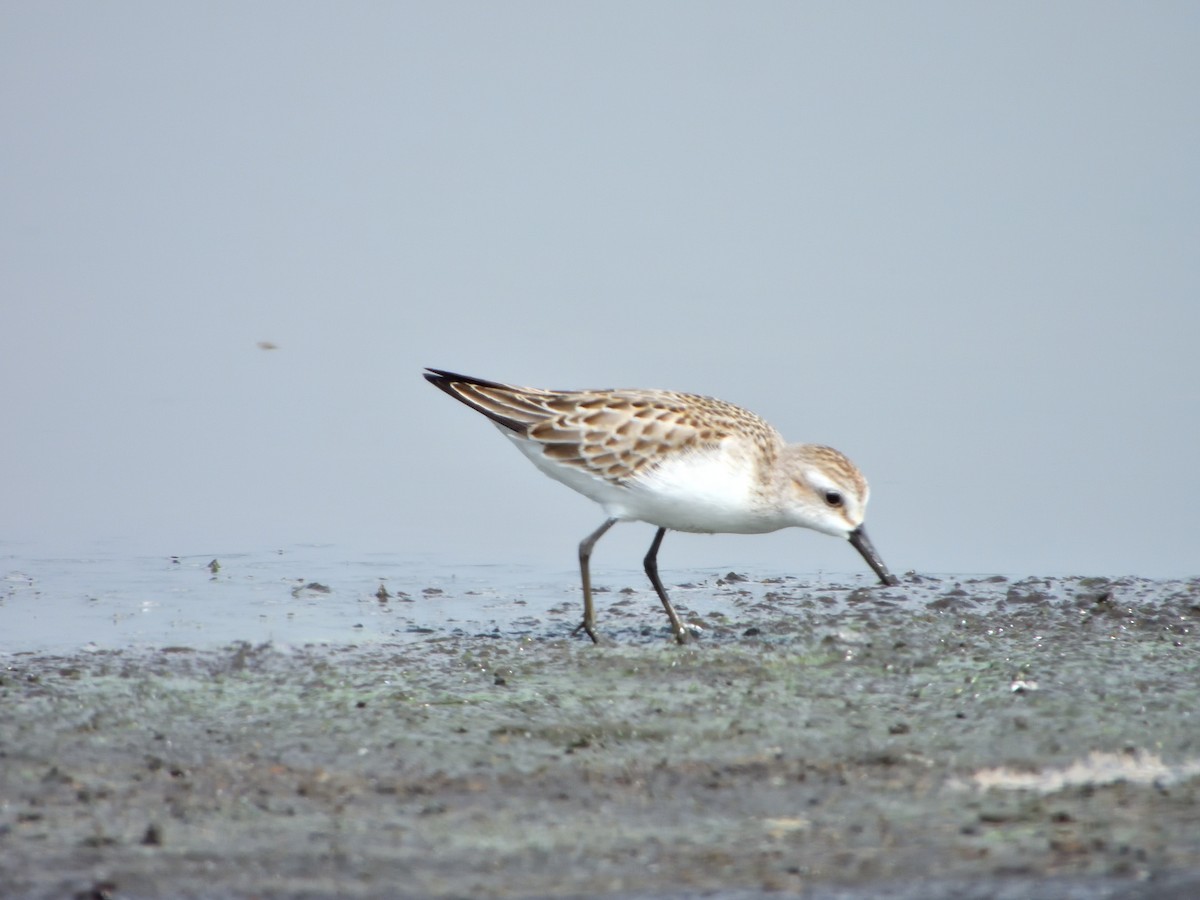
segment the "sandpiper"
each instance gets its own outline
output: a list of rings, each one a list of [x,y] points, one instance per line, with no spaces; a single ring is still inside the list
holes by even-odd
[[[619,520],[643,521],[658,528],[644,562],[645,571],[664,607],[677,641],[684,644],[688,633],[672,605],[657,573],[657,553],[667,530],[704,533],[766,533],[789,527],[804,527],[849,540],[885,586],[898,584],[869,540],[862,524],[870,490],[864,476],[843,453],[822,445],[785,443],[778,431],[756,414],[715,398],[663,390],[620,389],[564,391],[520,387],[430,368],[423,376],[440,389],[487,417],[543,472],[602,505],[607,519],[578,545],[585,611],[580,628],[598,644],[588,563],[596,542]]]

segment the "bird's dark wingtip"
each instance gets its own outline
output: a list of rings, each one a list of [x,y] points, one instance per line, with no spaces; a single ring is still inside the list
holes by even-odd
[[[427,381],[443,388],[451,383],[457,383],[473,385],[484,387],[506,389],[508,385],[497,382],[440,369],[430,367],[426,367],[423,375]]]
[[[527,424],[504,414],[485,402],[480,402],[482,393],[475,391],[463,391],[461,387],[493,389],[509,392],[513,390],[510,386],[495,382],[438,369],[426,367],[424,378],[439,389],[480,413],[504,429],[520,434],[525,432]]]

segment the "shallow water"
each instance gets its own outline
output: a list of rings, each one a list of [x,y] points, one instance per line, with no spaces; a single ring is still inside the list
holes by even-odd
[[[199,649],[219,647],[234,641],[291,645],[312,643],[355,644],[414,640],[431,633],[501,634],[512,638],[545,631],[550,622],[569,633],[581,615],[581,594],[577,570],[549,571],[510,565],[471,566],[397,554],[358,555],[332,546],[301,546],[278,550],[188,556],[138,555],[110,545],[68,554],[20,545],[0,546],[0,653],[184,646]],[[641,570],[595,572],[599,617],[609,605],[630,606],[629,596],[638,596],[650,623],[662,612]],[[701,617],[729,609],[722,571],[693,569],[690,582],[671,589],[672,598]],[[842,598],[852,587],[872,584],[868,575],[850,575],[816,582]],[[741,584],[739,596],[764,596],[773,585]]]
[[[519,634],[531,600],[545,607],[556,598],[553,589],[529,573],[501,567],[458,567],[452,570],[426,560],[381,554],[354,557],[332,547],[305,546],[264,552],[189,556],[136,556],[111,548],[95,548],[86,553],[64,554],[8,547],[0,555],[0,652],[60,652],[78,649],[184,646],[200,649],[218,647],[236,641],[285,645],[313,643],[342,644],[413,639],[432,630],[496,629]]]

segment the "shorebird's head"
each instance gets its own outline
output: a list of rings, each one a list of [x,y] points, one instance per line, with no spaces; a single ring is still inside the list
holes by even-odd
[[[848,539],[884,584],[893,585],[899,582],[889,571],[868,538],[863,525],[869,494],[869,486],[864,476],[848,458],[837,450],[819,445],[793,445],[785,447],[782,470],[788,480],[784,492],[790,502],[786,513],[790,524],[811,529],[837,537]]]

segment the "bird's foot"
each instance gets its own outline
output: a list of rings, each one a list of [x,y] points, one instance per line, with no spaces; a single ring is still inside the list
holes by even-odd
[[[602,643],[595,630],[594,624],[585,619],[571,633],[573,637],[578,635],[582,631],[586,633],[593,643],[598,645]]]
[[[673,629],[674,638],[677,644],[682,645],[692,642],[702,637],[704,630],[702,626],[694,623],[688,623],[685,625],[682,623],[678,629]]]

